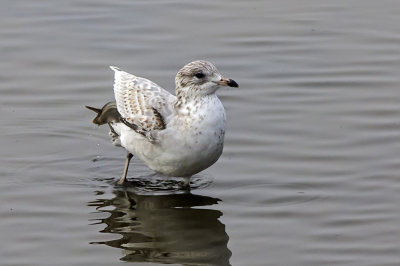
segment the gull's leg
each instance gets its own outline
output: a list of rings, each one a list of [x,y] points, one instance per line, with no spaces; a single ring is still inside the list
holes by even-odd
[[[129,151],[126,156],[126,160],[124,170],[123,175],[118,182],[119,185],[121,185],[125,183],[130,161],[133,156]]]
[[[188,191],[190,191],[190,178],[192,177],[188,176],[190,177],[183,177],[183,188]]]

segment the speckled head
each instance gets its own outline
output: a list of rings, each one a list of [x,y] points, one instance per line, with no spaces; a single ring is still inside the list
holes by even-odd
[[[189,95],[206,95],[213,94],[221,86],[239,87],[238,85],[234,80],[225,78],[221,75],[217,69],[212,63],[203,60],[199,60],[190,63],[184,66],[177,74],[175,79],[177,95],[183,93]]]

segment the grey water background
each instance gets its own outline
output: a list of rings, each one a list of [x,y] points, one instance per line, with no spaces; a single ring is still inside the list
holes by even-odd
[[[138,265],[297,265],[400,265],[400,2],[363,0],[329,1],[306,0],[260,1],[105,1],[75,0],[71,1],[3,0],[0,9],[0,177],[0,265],[118,265],[128,261]],[[205,59],[213,62],[224,75],[238,81],[240,89],[222,89],[218,93],[226,109],[228,122],[224,153],[217,163],[194,178],[192,194],[168,193],[157,191],[157,179],[138,190],[134,185],[124,188],[115,185],[123,170],[125,151],[111,146],[106,128],[98,128],[91,124],[92,114],[83,105],[100,106],[113,98],[111,65],[116,65],[132,73],[152,80],[173,93],[175,73],[185,64],[196,59]],[[146,180],[153,180],[152,172],[136,160],[131,166],[128,178],[141,184]]]

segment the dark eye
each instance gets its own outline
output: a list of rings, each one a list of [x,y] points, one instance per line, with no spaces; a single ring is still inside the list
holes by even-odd
[[[196,78],[201,79],[205,77],[205,74],[200,72],[200,73],[195,74],[195,76]]]

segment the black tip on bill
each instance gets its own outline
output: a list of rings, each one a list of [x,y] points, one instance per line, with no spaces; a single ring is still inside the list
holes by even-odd
[[[227,85],[231,87],[235,87],[238,88],[239,87],[238,82],[237,84],[234,80],[230,79],[229,78]]]

